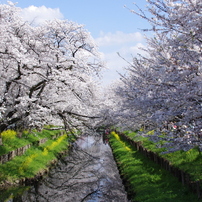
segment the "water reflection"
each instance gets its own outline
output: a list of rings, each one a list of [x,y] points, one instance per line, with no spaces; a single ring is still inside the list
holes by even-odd
[[[32,188],[21,197],[21,201],[25,202],[29,201],[33,201],[46,202],[44,201],[57,202],[124,202],[128,201],[121,181],[118,172],[115,162],[114,162],[111,150],[109,146],[102,143],[102,138],[99,136],[96,137],[92,136],[84,136],[79,139],[74,145],[74,147],[69,156],[59,162],[58,166],[50,172],[49,177],[40,182],[36,183]]]

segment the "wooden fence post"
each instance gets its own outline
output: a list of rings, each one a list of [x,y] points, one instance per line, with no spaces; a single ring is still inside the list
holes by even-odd
[[[196,189],[198,197],[198,199],[201,198],[201,192],[200,185],[200,181],[196,181]]]
[[[184,186],[185,184],[185,174],[182,170],[181,172],[181,181]]]

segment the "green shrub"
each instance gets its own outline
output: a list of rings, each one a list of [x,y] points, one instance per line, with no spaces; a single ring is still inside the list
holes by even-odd
[[[154,135],[154,132],[156,131],[152,130],[150,131],[149,131],[145,134],[150,135]]]
[[[8,129],[10,130],[3,131],[1,134],[2,139],[3,143],[7,141],[11,140],[15,138],[17,134],[16,131],[12,130]]]

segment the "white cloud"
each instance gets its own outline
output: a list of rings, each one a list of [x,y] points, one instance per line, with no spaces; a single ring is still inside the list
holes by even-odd
[[[103,58],[106,62],[106,65],[108,69],[103,73],[103,77],[102,81],[103,85],[107,85],[114,80],[116,80],[120,77],[118,73],[124,74],[125,70],[124,71],[124,67],[127,67],[132,61],[133,57],[139,55],[137,54],[145,55],[145,52],[140,48],[145,48],[145,40],[144,36],[140,33],[139,32],[133,33],[127,33],[116,31],[118,32],[112,33],[107,33],[105,35],[102,31],[100,38],[95,39],[103,56]],[[117,54],[119,52],[120,56]]]
[[[145,48],[145,47],[142,43],[138,43],[134,46],[125,46],[113,52],[103,53],[104,57],[102,58],[106,61],[106,65],[108,69],[104,72],[103,73],[103,77],[102,81],[103,85],[107,85],[111,83],[112,81],[116,80],[121,77],[120,76],[119,73],[123,75],[124,75],[125,71],[125,69],[123,68],[130,66],[128,65],[132,62],[132,58],[138,54],[146,55],[145,54],[145,52],[138,48]],[[120,56],[116,53],[118,52],[120,55]]]
[[[144,55],[146,54],[145,51],[143,49],[147,47],[143,44],[145,43],[138,42],[140,43],[137,43],[133,46],[125,46],[120,49],[120,52],[121,56],[122,56],[127,59],[129,59],[129,57],[131,58],[138,55],[138,54],[146,56]]]
[[[62,13],[60,12],[59,8],[48,8],[44,6],[38,7],[32,5],[28,7],[23,9],[22,13],[22,17],[27,21],[32,23],[33,25],[37,25],[43,23],[44,21],[56,19],[63,19],[64,17]]]
[[[104,46],[121,45],[121,44],[132,43],[142,41],[144,40],[144,36],[139,32],[131,33],[126,33],[119,31],[114,32],[116,33],[110,33],[112,32],[106,33],[102,32],[100,33],[100,37],[96,39],[97,44],[101,47]]]

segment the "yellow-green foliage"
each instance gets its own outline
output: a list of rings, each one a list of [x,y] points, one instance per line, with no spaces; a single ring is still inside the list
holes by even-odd
[[[25,173],[23,172],[26,171],[26,170],[30,164],[34,159],[35,158],[39,155],[37,154],[33,154],[31,155],[27,157],[26,157],[25,161],[20,165],[22,166],[19,166],[19,173],[21,174]]]
[[[28,130],[24,130],[23,133],[24,135],[28,135],[29,133],[29,131]]]
[[[47,151],[50,151],[52,150],[60,144],[67,136],[68,135],[65,135],[61,136],[55,141],[50,145],[44,148],[44,153],[44,154],[48,152]],[[45,149],[47,150],[46,152]]]
[[[164,155],[172,164],[190,174],[190,175],[194,181],[201,180],[202,180],[202,170],[201,172],[202,162],[201,153],[198,147],[195,147],[187,151],[186,152],[181,150],[176,152],[170,153]]]
[[[39,152],[38,150],[39,153],[30,154],[30,155],[26,157],[19,167],[18,172],[20,173],[18,174],[24,175],[24,173],[29,169],[33,169],[30,167],[33,167],[33,163],[31,162],[36,161],[38,161],[38,164],[40,160],[39,160],[41,156],[46,156],[46,159],[49,153],[51,157],[52,156],[51,152],[54,150],[55,150],[56,147],[60,145],[63,140],[68,136],[66,135],[62,135],[64,136],[61,136],[56,140],[49,145],[43,148],[43,151]]]
[[[200,157],[200,152],[198,148],[196,147],[194,148],[193,148],[187,151],[186,154],[186,158],[187,162],[191,162],[195,160],[199,157]]]
[[[42,153],[43,156],[47,156],[48,154],[48,149],[45,147]]]
[[[120,140],[120,138],[118,134],[113,131],[111,133],[119,142]]]
[[[9,139],[1,148],[6,147],[8,151],[11,151],[17,147],[26,145],[32,143],[36,140],[37,141],[45,137],[49,140],[41,145],[32,145],[31,148],[27,149],[25,153],[21,156],[17,156],[4,164],[0,165],[0,181],[7,181],[12,182],[13,180],[25,178],[25,177],[30,178],[34,177],[37,173],[47,168],[47,167],[52,160],[57,158],[58,153],[67,149],[69,138],[65,135],[59,137],[55,140],[52,139],[53,134],[51,130],[51,135],[46,131],[42,133],[36,132],[36,139],[34,134],[27,131],[23,132],[24,137],[20,138],[14,137],[16,136],[16,132],[7,131],[3,133],[7,138],[6,134],[13,134],[14,139]],[[54,131],[54,135],[58,133],[58,131]],[[0,154],[5,154],[0,150]],[[18,141],[23,141],[23,144]],[[35,138],[29,138],[30,136]]]
[[[113,131],[113,132],[110,133],[117,139],[117,141],[121,142],[121,143],[125,148],[127,151],[131,151],[131,150],[128,146],[127,147],[123,141],[122,142],[118,134]]]
[[[149,132],[148,130],[147,135],[154,135],[154,132],[156,131],[152,130],[150,131]]]
[[[142,127],[138,130],[141,132],[145,131],[144,130],[144,128]]]
[[[9,130],[11,129],[4,131],[1,133],[1,135],[3,142],[8,140],[13,139],[16,137],[17,133],[13,130]]]

